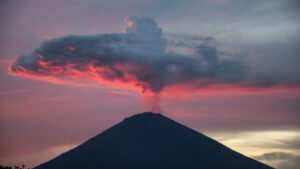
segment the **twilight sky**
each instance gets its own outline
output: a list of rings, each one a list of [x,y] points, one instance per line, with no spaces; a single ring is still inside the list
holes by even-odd
[[[86,140],[131,115],[152,109],[159,110],[165,115],[213,138],[235,150],[279,169],[299,169],[300,147],[300,47],[300,3],[296,0],[255,0],[251,1],[229,0],[175,0],[171,1],[151,0],[85,0],[47,0],[38,2],[33,0],[0,0],[0,82],[0,138],[0,164],[11,165],[25,164],[31,167],[46,161]]]

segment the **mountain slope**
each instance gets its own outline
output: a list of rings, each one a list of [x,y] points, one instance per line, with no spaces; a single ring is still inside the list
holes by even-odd
[[[246,157],[199,133],[161,115],[147,112],[125,119],[120,123],[87,141],[79,146],[59,156],[54,159],[33,169],[272,169],[272,168],[254,160]]]

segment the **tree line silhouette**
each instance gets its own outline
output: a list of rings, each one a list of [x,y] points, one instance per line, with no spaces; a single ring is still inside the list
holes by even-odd
[[[26,165],[25,167],[25,165],[20,166],[22,167],[16,166],[12,167],[8,166],[4,166],[0,165],[0,169],[26,169]],[[29,168],[27,168],[27,169],[31,169]]]

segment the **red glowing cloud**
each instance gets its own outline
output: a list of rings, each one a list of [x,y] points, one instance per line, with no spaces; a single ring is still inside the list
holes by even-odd
[[[255,75],[248,73],[245,65],[237,61],[222,59],[213,38],[195,38],[198,43],[188,44],[183,41],[179,42],[169,41],[166,39],[162,38],[162,32],[153,19],[141,17],[127,17],[125,20],[128,25],[124,33],[107,34],[103,34],[92,36],[77,36],[73,35],[46,41],[38,48],[28,55],[19,56],[13,60],[9,67],[9,72],[14,75],[50,81],[56,83],[67,83],[73,85],[82,85],[71,81],[65,82],[61,79],[88,79],[119,86],[132,87],[144,92],[149,92],[155,95],[162,93],[211,93],[223,91],[228,91],[232,92],[243,91],[249,92],[281,87],[286,88],[298,86],[298,84],[289,80],[281,80]],[[166,50],[167,45],[179,47],[186,47],[193,50],[193,55],[181,54]]]

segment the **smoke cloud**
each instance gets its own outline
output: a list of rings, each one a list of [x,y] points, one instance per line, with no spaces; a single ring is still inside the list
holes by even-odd
[[[207,88],[213,86],[236,86],[248,88],[263,88],[280,84],[293,85],[290,81],[279,79],[269,78],[253,75],[247,72],[247,66],[238,61],[221,58],[222,53],[218,49],[218,43],[214,38],[193,36],[173,35],[168,39],[162,36],[162,31],[153,19],[145,17],[126,17],[125,21],[127,25],[123,33],[101,34],[92,36],[80,35],[72,35],[45,41],[40,46],[31,53],[26,55],[22,55],[14,59],[9,68],[11,74],[29,77],[44,79],[53,77],[58,78],[90,79],[95,80],[101,83],[110,83],[118,85],[128,85],[139,89],[143,92],[149,92],[158,94],[168,87],[181,86],[190,86],[195,89]]]

